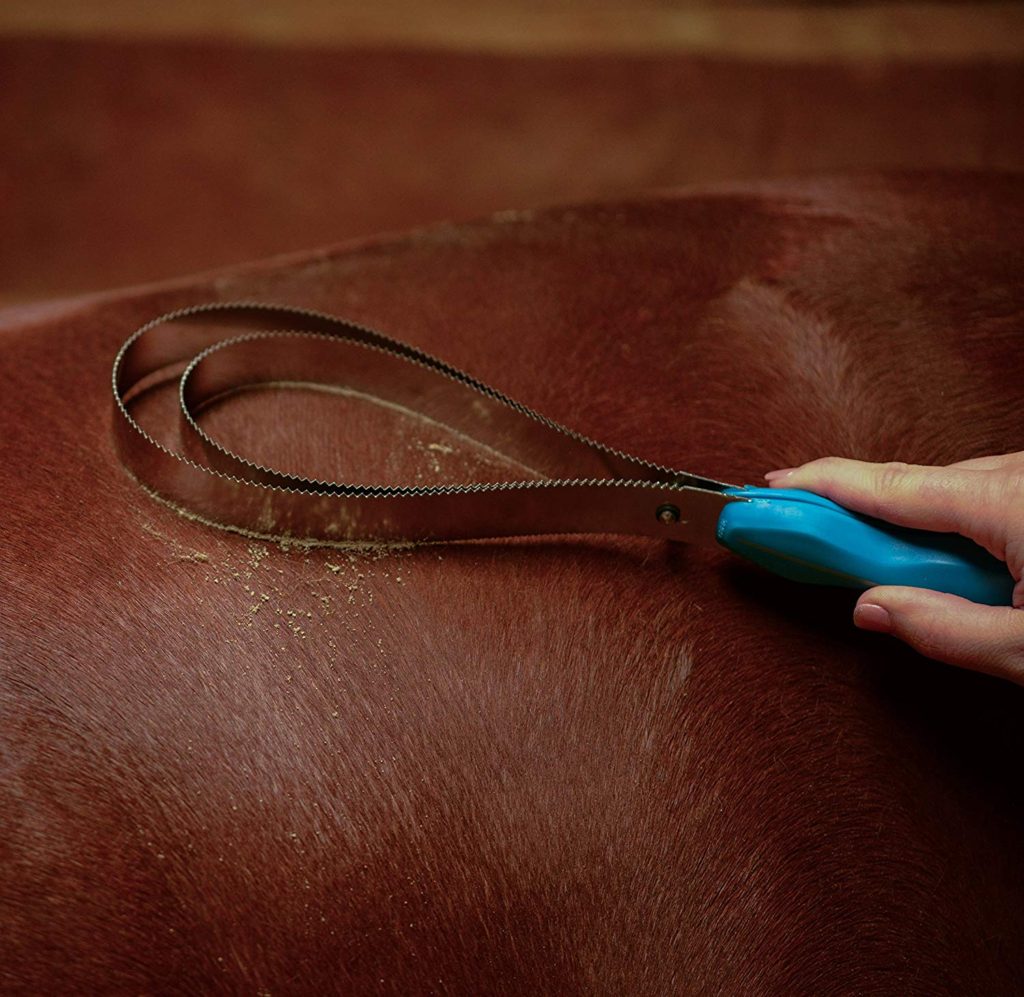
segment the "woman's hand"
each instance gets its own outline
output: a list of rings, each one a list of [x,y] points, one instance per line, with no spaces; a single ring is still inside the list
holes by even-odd
[[[904,526],[964,534],[1006,562],[1016,582],[1012,608],[983,606],[957,596],[905,586],[877,586],[862,593],[854,612],[854,624],[865,629],[893,634],[931,658],[1024,683],[1024,452],[968,460],[945,468],[895,463],[877,464],[832,457],[815,460],[799,467],[769,472],[765,477],[771,487],[800,488],[823,495],[850,509]]]

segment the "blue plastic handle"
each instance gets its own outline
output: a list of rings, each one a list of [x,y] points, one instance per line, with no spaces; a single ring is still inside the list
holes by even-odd
[[[802,582],[863,588],[881,584],[914,586],[952,593],[985,605],[1011,605],[1014,581],[1006,565],[974,542],[958,534],[932,532],[895,526],[848,510],[826,498],[801,490],[746,487],[727,490],[748,500],[726,503],[718,521],[717,538],[723,546],[786,578]]]

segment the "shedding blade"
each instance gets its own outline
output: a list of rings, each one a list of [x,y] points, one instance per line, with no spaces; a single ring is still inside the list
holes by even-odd
[[[136,331],[121,347],[113,365],[114,433],[119,456],[130,473],[150,492],[188,515],[225,529],[316,543],[363,541],[434,541],[553,534],[632,534],[712,544],[722,507],[738,498],[725,483],[656,465],[593,441],[535,412],[429,354],[363,326],[323,313],[267,304],[219,302],[191,307],[159,316]],[[354,390],[419,413],[509,457],[538,476],[522,480],[415,487],[317,480],[263,466],[222,446],[201,427],[197,414],[225,394],[260,385],[294,381]],[[187,454],[170,450],[149,435],[131,413],[131,403],[142,391],[176,376]]]

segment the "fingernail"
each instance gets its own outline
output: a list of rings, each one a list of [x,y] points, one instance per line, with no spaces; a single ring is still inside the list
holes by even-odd
[[[771,471],[765,474],[764,477],[768,482],[785,477],[793,473],[797,468],[785,468]]]
[[[853,622],[857,627],[870,631],[888,633],[893,630],[893,622],[891,616],[887,610],[879,605],[870,603],[856,605],[853,616]]]

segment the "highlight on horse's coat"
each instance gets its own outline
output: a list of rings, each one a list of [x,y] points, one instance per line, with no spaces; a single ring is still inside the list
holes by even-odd
[[[853,595],[792,585],[714,551],[644,539],[551,537],[458,545],[310,547],[215,531],[152,500],[119,466],[110,439],[109,366],[119,343],[147,318],[194,302],[245,297],[332,311],[410,341],[580,432],[662,463],[737,482],[826,453],[934,464],[1019,448],[1024,385],[1019,264],[1024,248],[1024,183],[1011,176],[903,174],[740,185],[543,212],[349,247],[302,261],[0,314],[4,555],[0,560],[0,920],[4,993],[1013,993],[1024,989],[1024,907],[1019,780],[1021,689],[936,664],[848,624]],[[415,482],[501,477],[501,462],[437,427],[349,396],[290,387],[231,396],[204,416],[220,437],[257,458],[316,474],[366,466]],[[140,418],[173,439],[173,399],[158,391],[139,402]]]

